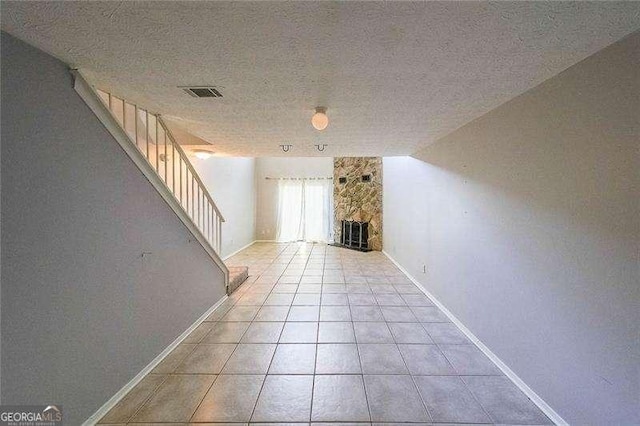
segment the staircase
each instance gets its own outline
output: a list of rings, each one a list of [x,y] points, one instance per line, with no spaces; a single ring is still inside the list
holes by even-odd
[[[230,294],[238,288],[243,282],[247,280],[248,276],[248,266],[229,266],[229,282],[227,285],[227,293]]]
[[[228,295],[248,278],[248,267],[227,267],[221,258],[222,226],[225,220],[183,149],[178,143],[160,116],[126,100],[95,88],[88,83],[79,72],[74,70],[74,88],[114,137],[125,151],[191,232],[216,264],[220,267],[224,274]]]

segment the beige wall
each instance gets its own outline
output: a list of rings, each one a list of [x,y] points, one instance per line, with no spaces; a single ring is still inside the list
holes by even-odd
[[[635,33],[456,131],[410,158],[384,158],[384,204],[385,249],[432,293],[557,412],[572,424],[640,424],[638,361],[640,357],[640,278],[639,274],[640,214],[640,33]]]
[[[222,225],[222,238],[221,257],[224,258],[245,246],[255,241],[255,213],[257,191],[256,190],[255,159],[242,157],[214,157],[204,160],[191,156],[190,160],[225,219]]]

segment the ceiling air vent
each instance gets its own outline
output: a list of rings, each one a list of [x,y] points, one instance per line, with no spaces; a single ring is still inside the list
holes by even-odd
[[[193,97],[202,98],[222,98],[223,96],[218,87],[206,87],[181,87],[185,92]]]

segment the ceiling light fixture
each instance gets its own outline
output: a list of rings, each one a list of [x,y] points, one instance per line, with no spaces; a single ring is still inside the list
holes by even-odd
[[[311,122],[314,128],[320,131],[324,130],[328,125],[328,118],[326,114],[326,107],[316,107],[316,113],[312,117]]]
[[[293,145],[287,144],[282,144],[278,146],[280,146],[283,152],[289,152]]]
[[[192,152],[195,156],[197,158],[203,160],[205,160],[213,156],[214,153],[210,151],[206,150],[193,150]]]
[[[326,144],[317,144],[315,145],[316,149],[320,152],[323,152],[328,145]]]

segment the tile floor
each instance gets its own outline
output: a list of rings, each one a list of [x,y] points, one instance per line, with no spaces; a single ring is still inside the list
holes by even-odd
[[[128,394],[100,422],[104,424],[195,423],[301,423],[329,422],[374,423],[454,423],[551,424],[550,420],[467,339],[428,298],[381,253],[361,253],[319,244],[291,244],[257,243],[230,259],[229,263],[249,265],[250,277],[238,290]]]

